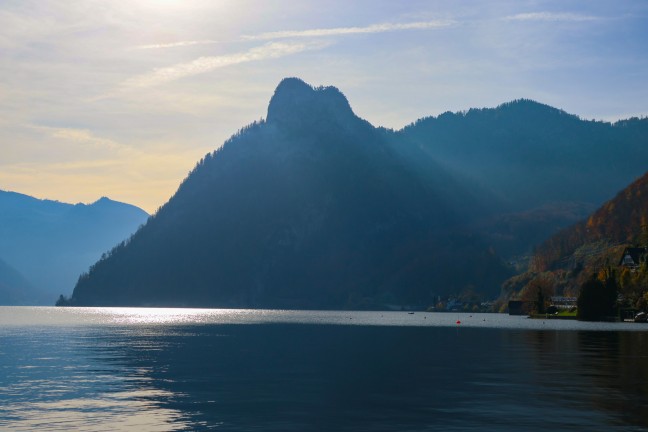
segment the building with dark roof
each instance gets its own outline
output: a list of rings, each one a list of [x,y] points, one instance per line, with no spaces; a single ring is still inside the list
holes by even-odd
[[[641,265],[641,263],[645,262],[648,256],[648,247],[626,247],[621,257],[618,265],[632,269],[635,269]]]

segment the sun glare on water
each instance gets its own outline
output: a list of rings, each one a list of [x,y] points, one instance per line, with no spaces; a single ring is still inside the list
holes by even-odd
[[[189,323],[194,324],[219,322],[220,321],[230,321],[238,315],[245,314],[245,310],[219,309],[166,308],[91,308],[92,311],[105,317],[107,321],[116,324],[143,324],[152,325],[185,324]]]

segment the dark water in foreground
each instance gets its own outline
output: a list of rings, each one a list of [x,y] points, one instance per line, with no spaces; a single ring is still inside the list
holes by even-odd
[[[555,430],[610,431],[647,430],[648,421],[648,325],[547,322],[497,315],[417,314],[370,312],[203,311],[189,310],[0,308],[0,430],[215,430],[232,431],[540,431]]]

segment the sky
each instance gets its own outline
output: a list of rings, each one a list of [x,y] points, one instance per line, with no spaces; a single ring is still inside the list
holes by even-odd
[[[648,115],[648,1],[626,1],[523,1],[449,1],[171,0],[124,0],[98,1],[0,0],[0,189],[71,203],[92,202],[104,195],[154,212],[165,203],[201,157],[219,147],[227,138],[246,125],[265,116],[269,100],[282,77],[299,77],[313,86],[332,85],[344,92],[356,114],[377,126],[398,129],[422,117],[472,108],[491,107],[519,98],[533,99],[587,119],[609,120]]]

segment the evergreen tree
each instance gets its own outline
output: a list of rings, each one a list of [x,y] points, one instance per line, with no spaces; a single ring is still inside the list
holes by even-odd
[[[599,321],[607,319],[614,316],[615,305],[617,297],[617,288],[616,281],[613,275],[609,275],[603,280],[593,274],[581,287],[577,302],[578,306],[578,319],[586,321]]]

